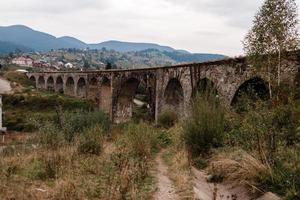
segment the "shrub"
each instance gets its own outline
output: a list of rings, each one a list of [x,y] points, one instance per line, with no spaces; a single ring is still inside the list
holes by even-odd
[[[161,113],[158,117],[158,122],[157,122],[160,127],[169,128],[173,126],[178,121],[178,117],[176,113],[177,112],[175,112],[171,110],[165,110],[165,111]]]
[[[56,149],[57,148],[62,144],[63,140],[63,136],[61,132],[55,124],[51,122],[47,121],[42,124],[37,124],[38,128],[38,137],[39,143],[48,148]],[[37,121],[36,123],[38,123]]]
[[[35,180],[40,180],[55,179],[57,176],[59,171],[61,159],[59,155],[41,155],[43,156],[33,160],[33,161],[27,169],[27,176],[32,179]]]
[[[192,162],[193,162],[193,166],[194,166],[198,169],[204,169],[208,166],[208,162],[204,159],[200,157],[196,157],[198,158],[194,158]]]
[[[107,134],[110,128],[110,121],[107,115],[102,112],[94,111],[96,112],[89,112],[71,113],[67,113],[63,114],[62,120],[61,124],[63,128],[65,137],[65,141],[72,142],[75,136],[75,134],[78,134],[89,128],[93,126],[98,125],[102,128],[102,133]]]
[[[90,140],[86,141],[80,143],[78,148],[78,152],[82,154],[89,154],[100,155],[101,151],[101,146],[98,142]]]
[[[208,97],[197,96],[192,106],[191,116],[189,118],[185,123],[184,127],[184,131],[183,138],[188,149],[189,149],[189,153],[193,156],[199,156],[199,154],[208,154],[212,148],[220,147],[223,143],[224,125],[224,112],[216,99],[212,96]]]
[[[128,124],[126,128],[125,129],[125,135],[124,141],[128,146],[133,154],[140,158],[150,158],[152,154],[158,147],[158,142],[157,133],[155,129],[149,125],[145,123],[141,123],[139,124]]]
[[[9,71],[4,74],[4,77],[8,80],[12,82],[15,82],[22,85],[23,86],[33,86],[33,84],[31,80],[29,80],[27,76],[23,73],[13,71]]]
[[[213,176],[218,177],[222,177],[233,182],[237,185],[253,186],[253,188],[257,188],[258,184],[262,177],[267,177],[265,176],[271,177],[272,172],[271,172],[269,167],[263,164],[260,160],[253,156],[241,150],[239,150],[232,152],[225,152],[217,154],[212,160],[210,164],[209,169]]]
[[[78,147],[78,152],[82,154],[89,154],[100,155],[100,154],[102,150],[103,132],[102,128],[98,125],[97,127],[97,125],[91,128],[90,128],[81,135],[80,143]]]
[[[168,132],[164,131],[160,131],[158,135],[158,139],[159,143],[161,146],[161,147],[165,147],[164,148],[172,144],[172,140],[171,136]]]

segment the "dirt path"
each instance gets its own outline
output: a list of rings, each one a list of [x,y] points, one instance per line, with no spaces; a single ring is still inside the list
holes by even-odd
[[[0,94],[5,94],[10,93],[12,89],[10,85],[10,82],[9,82],[5,80],[0,77]]]
[[[228,183],[223,183],[219,184],[209,183],[207,181],[207,174],[204,172],[193,168],[192,170],[194,178],[194,191],[197,198],[201,200],[249,200],[253,199],[248,194],[246,189],[242,187],[234,187],[232,184]]]
[[[158,184],[158,191],[155,193],[154,198],[156,200],[175,200],[179,199],[178,195],[176,194],[175,189],[172,182],[167,175],[168,171],[168,168],[164,163],[161,157],[163,153],[162,151],[161,153],[159,153],[156,159],[157,169],[156,176]]]

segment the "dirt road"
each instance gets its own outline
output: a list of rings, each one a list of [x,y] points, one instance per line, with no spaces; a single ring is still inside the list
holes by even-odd
[[[168,172],[168,168],[164,163],[161,157],[162,153],[163,152],[159,153],[156,159],[157,168],[156,179],[157,177],[158,186],[158,190],[154,196],[154,199],[157,200],[175,200],[179,199],[178,195],[175,193],[175,189],[172,182],[169,178],[167,174]]]

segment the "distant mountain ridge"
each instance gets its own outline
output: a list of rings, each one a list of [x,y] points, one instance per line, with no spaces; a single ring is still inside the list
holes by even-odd
[[[204,58],[215,59],[224,58],[224,55],[212,54],[192,54],[187,51],[183,50],[177,50],[171,47],[150,43],[142,43],[124,42],[112,40],[96,44],[88,44],[75,38],[67,36],[61,37],[58,38],[52,35],[38,31],[36,31],[26,26],[22,25],[14,25],[5,27],[0,25],[0,42],[7,44],[0,47],[0,53],[6,53],[10,52],[14,50],[20,50],[25,52],[32,51],[47,51],[61,49],[66,48],[87,49],[85,48],[94,49],[100,49],[105,48],[109,50],[114,50],[119,52],[123,52],[142,51],[149,49],[154,49],[158,50],[162,52],[166,52],[177,59],[184,61],[198,61],[200,57]],[[178,58],[179,55],[182,58]]]

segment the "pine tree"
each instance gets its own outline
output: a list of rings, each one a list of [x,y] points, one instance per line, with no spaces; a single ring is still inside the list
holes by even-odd
[[[250,61],[256,68],[266,70],[268,74],[270,95],[272,98],[271,83],[273,79],[277,78],[277,86],[280,87],[281,82],[282,60],[284,57],[286,52],[296,50],[299,46],[298,19],[297,6],[295,0],[266,0],[253,21],[253,26],[243,41],[244,46],[244,50]],[[265,66],[264,68],[260,66]]]

